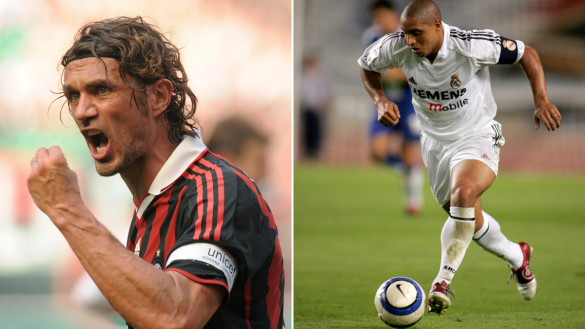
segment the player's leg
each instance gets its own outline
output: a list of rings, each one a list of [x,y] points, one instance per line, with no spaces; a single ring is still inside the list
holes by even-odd
[[[386,127],[378,122],[377,111],[373,106],[370,121],[368,125],[368,129],[370,153],[374,161],[382,163],[401,170],[402,162],[400,152],[400,144],[397,143],[396,133],[394,133],[394,127]]]
[[[502,232],[499,223],[491,216],[483,211],[479,210],[483,216],[483,224],[474,234],[473,239],[481,248],[507,261],[508,265],[511,270],[511,273],[508,284],[513,277],[516,282],[518,291],[525,300],[529,300],[533,299],[536,293],[537,287],[536,279],[530,269],[529,262],[533,248],[523,242],[516,243],[509,240]]]
[[[475,174],[484,172],[486,178],[490,168],[492,172],[492,183],[498,171],[499,153],[500,147],[504,145],[505,141],[501,133],[501,126],[495,121],[486,131],[486,135],[481,138],[470,139],[462,142],[463,146],[454,147],[456,150],[450,160],[454,165],[452,172],[450,191],[451,200],[444,203],[444,208],[451,216],[444,226],[442,237],[442,245],[443,249],[441,269],[444,269],[445,254],[451,245],[449,232],[453,230],[453,222],[451,218],[461,214],[463,219],[475,217],[475,223],[472,236],[482,248],[497,254],[508,261],[518,284],[518,290],[525,299],[531,299],[536,291],[536,282],[533,275],[530,271],[528,262],[530,258],[531,249],[526,243],[512,244],[501,232],[499,224],[488,214],[482,211],[479,196],[488,188],[491,183],[486,186],[481,183],[473,182]],[[448,295],[450,288],[448,280],[433,285],[429,299],[430,301],[434,290],[439,291],[438,296],[444,299],[447,307],[450,303]],[[434,305],[434,311],[440,314],[440,308]],[[437,191],[443,191],[444,196],[444,188],[436,187]],[[442,275],[449,277],[448,273],[440,273],[438,278]],[[474,170],[473,167],[484,168],[480,170]],[[457,269],[451,272],[451,279]],[[481,161],[485,166],[478,165]],[[521,267],[516,268],[519,262]],[[468,242],[469,232],[466,236]],[[464,252],[459,256],[463,258]],[[473,204],[473,208],[469,207]]]
[[[500,225],[494,218],[483,210],[479,198],[475,204],[474,208],[475,216],[475,228],[472,240],[478,244],[483,249],[507,261],[512,272],[510,278],[514,278],[517,284],[518,291],[524,299],[531,300],[535,295],[537,286],[535,278],[529,267],[529,262],[531,255],[532,248],[527,244],[523,242],[516,243],[511,241],[502,233]],[[449,213],[451,208],[451,203],[447,202],[443,208]]]
[[[309,158],[315,159],[319,156],[319,152],[321,137],[321,124],[319,116],[316,111],[307,108],[304,112],[304,138],[306,153]]]
[[[536,279],[530,269],[529,265],[532,249],[529,245],[523,242],[516,243],[511,241],[502,233],[500,225],[491,215],[482,210],[480,199],[475,203],[475,213],[476,219],[475,232],[472,240],[476,243],[483,249],[507,261],[512,272],[508,282],[508,284],[513,277],[517,284],[518,291],[525,300],[529,300],[533,299],[536,293],[537,287]],[[450,210],[450,204],[448,203],[443,207],[448,214]]]
[[[403,120],[402,131],[403,138],[402,149],[402,156],[404,164],[403,181],[403,186],[406,203],[406,209],[409,214],[414,215],[419,213],[423,205],[423,194],[424,174],[422,157],[421,153],[420,132],[420,126],[414,110],[410,111],[405,110],[405,116],[400,120]]]
[[[402,176],[402,182],[404,197],[406,201],[406,210],[411,215],[416,215],[421,211],[423,204],[423,195],[424,173],[421,156],[420,142],[414,141],[404,141],[402,146],[402,156],[404,164],[404,170]]]
[[[516,269],[522,266],[523,258],[522,250],[519,244],[510,241],[501,231],[499,223],[491,216],[482,210],[480,202],[478,200],[476,207],[476,218],[478,214],[483,218],[481,226],[477,225],[473,238],[473,240],[485,250],[507,261],[512,269]]]
[[[475,228],[474,232],[478,232],[482,226],[484,222],[483,212],[482,209],[480,200],[479,200],[475,203],[474,207],[475,219]],[[449,216],[450,213],[451,205],[451,201],[450,200],[442,207]]]
[[[394,167],[401,166],[400,149],[396,147],[396,135],[384,130],[378,131],[370,137],[370,150],[372,158],[377,162],[380,162]]]
[[[441,233],[441,245],[442,249],[440,270],[433,283],[429,296],[429,312],[443,313],[451,304],[448,294],[453,293],[450,289],[451,282],[462,261],[474,234],[476,225],[475,206],[483,192],[488,189],[496,178],[494,171],[486,164],[478,160],[465,160],[456,164],[451,171],[451,196],[449,214]]]

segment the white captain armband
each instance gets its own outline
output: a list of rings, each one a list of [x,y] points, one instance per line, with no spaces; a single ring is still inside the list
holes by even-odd
[[[236,262],[232,255],[223,249],[215,245],[207,243],[192,243],[178,248],[169,255],[166,266],[167,267],[175,261],[182,260],[197,261],[216,268],[223,272],[227,280],[229,290],[231,291],[237,275],[238,270]]]
[[[499,58],[497,64],[514,64],[518,62],[522,57],[524,50],[525,46],[522,41],[515,40],[511,40],[504,37],[500,36],[501,46],[501,50]]]

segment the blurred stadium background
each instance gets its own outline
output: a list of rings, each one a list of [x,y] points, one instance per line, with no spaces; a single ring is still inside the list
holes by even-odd
[[[83,270],[60,233],[32,202],[26,186],[30,160],[37,148],[57,144],[63,148],[71,167],[77,172],[85,201],[100,220],[121,240],[125,240],[134,207],[130,195],[120,177],[103,178],[97,175],[86,146],[60,100],[49,106],[58,96],[60,72],[58,65],[60,57],[71,44],[75,33],[84,23],[121,15],[150,17],[182,51],[183,61],[190,78],[190,84],[199,100],[196,116],[201,125],[204,140],[210,137],[217,122],[235,116],[246,118],[268,141],[263,160],[266,164],[264,177],[259,184],[275,215],[283,248],[287,278],[291,279],[291,91],[292,87],[291,56],[291,0],[268,1],[221,0],[217,1],[145,1],[1,0],[0,5],[0,183],[0,248],[2,255],[0,262],[0,328],[126,328],[118,315],[98,313],[83,306],[89,302],[76,281]],[[291,312],[291,280],[286,284],[285,319],[290,324]]]
[[[367,47],[361,41],[363,32],[372,24],[369,7],[373,1],[349,0],[295,0],[294,5],[294,53],[295,73],[294,90],[295,148],[294,205],[295,227],[295,328],[366,328],[385,327],[376,319],[371,301],[379,284],[392,276],[410,275],[427,289],[438,267],[439,233],[446,217],[433,198],[427,182],[425,186],[425,206],[420,216],[414,219],[405,215],[401,204],[400,177],[391,169],[374,164],[370,156],[367,133],[367,124],[372,114],[372,103],[361,82],[357,60]],[[502,283],[509,270],[496,258],[473,246],[469,247],[455,290],[469,294],[442,318],[421,321],[420,328],[477,328],[550,326],[555,327],[582,327],[584,323],[582,308],[584,247],[581,237],[585,232],[581,219],[585,216],[584,191],[577,186],[585,180],[585,0],[436,0],[445,22],[463,29],[493,29],[502,36],[523,41],[538,51],[544,68],[549,99],[562,112],[562,126],[550,134],[543,126],[535,132],[533,118],[534,106],[530,86],[519,65],[490,67],[491,84],[498,111],[496,118],[501,124],[506,142],[501,154],[499,178],[482,199],[512,240],[522,238],[537,245],[533,269],[539,278],[539,294],[529,307],[519,300],[515,289]],[[319,154],[313,158],[302,143],[303,119],[301,108],[303,61],[309,55],[317,57],[323,79],[330,86],[322,91],[328,106],[322,110],[324,121],[323,143]],[[410,0],[392,0],[400,13]],[[485,291],[494,292],[494,296],[485,297]],[[561,318],[569,322],[561,326]]]
[[[467,1],[437,0],[444,22],[463,29],[493,29],[502,36],[523,41],[538,51],[544,68],[549,98],[562,112],[562,128],[550,134],[542,129],[535,131],[532,116],[534,109],[530,87],[519,65],[490,67],[492,89],[498,108],[497,120],[502,124],[506,144],[502,151],[500,169],[504,171],[585,173],[585,0],[471,0]],[[325,136],[320,160],[327,163],[344,164],[366,164],[370,162],[367,144],[366,124],[371,114],[371,100],[362,86],[357,60],[366,48],[361,41],[362,32],[371,25],[369,10],[370,1],[348,0],[295,0],[295,76],[301,76],[302,58],[310,54],[317,54],[320,64],[334,84],[334,92],[326,116]],[[301,87],[299,79],[295,79],[295,122],[300,123],[299,99]],[[408,4],[409,0],[394,0],[399,13]],[[295,147],[295,159],[302,159],[305,151],[300,147]],[[295,124],[295,145],[299,145],[300,125]]]

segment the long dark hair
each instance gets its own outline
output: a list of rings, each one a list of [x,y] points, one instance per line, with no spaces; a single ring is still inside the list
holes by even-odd
[[[160,79],[167,79],[173,84],[173,92],[169,106],[163,113],[163,117],[168,129],[168,136],[170,141],[177,144],[187,135],[195,137],[196,133],[194,129],[197,122],[194,117],[198,100],[188,85],[188,79],[180,58],[179,49],[170,42],[156,25],[145,22],[143,18],[138,16],[132,18],[123,16],[90,23],[79,29],[76,35],[72,46],[61,59],[61,64],[64,68],[72,60],[88,57],[106,57],[116,59],[119,63],[120,78],[132,89],[132,98],[137,106],[134,90],[146,92],[146,87]]]

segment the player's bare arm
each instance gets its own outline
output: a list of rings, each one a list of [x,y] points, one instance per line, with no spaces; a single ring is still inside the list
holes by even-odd
[[[382,75],[376,72],[369,71],[362,68],[360,68],[362,81],[366,90],[370,96],[378,112],[378,121],[386,127],[390,127],[396,125],[400,118],[400,113],[396,104],[388,100],[383,92],[382,81]]]
[[[549,102],[546,87],[543,69],[538,54],[532,47],[525,45],[524,53],[520,61],[521,66],[530,83],[532,91],[534,97],[535,107],[534,119],[535,123],[535,130],[540,127],[540,121],[544,124],[549,131],[554,131],[555,129],[560,127],[561,115],[559,111],[555,105]]]
[[[383,80],[386,81],[392,81],[396,80],[399,81],[404,82],[408,81],[406,76],[401,69],[397,68],[395,69],[388,69],[386,75],[383,76]]]
[[[84,267],[112,306],[123,318],[138,328],[202,328],[224,300],[226,293],[222,287],[197,283],[175,272],[163,272],[130,252],[96,219],[82,201],[76,173],[69,168],[61,150],[57,145],[48,149],[40,148],[31,162],[31,173],[28,180],[29,189],[35,202],[43,212],[47,214],[64,236]]]

